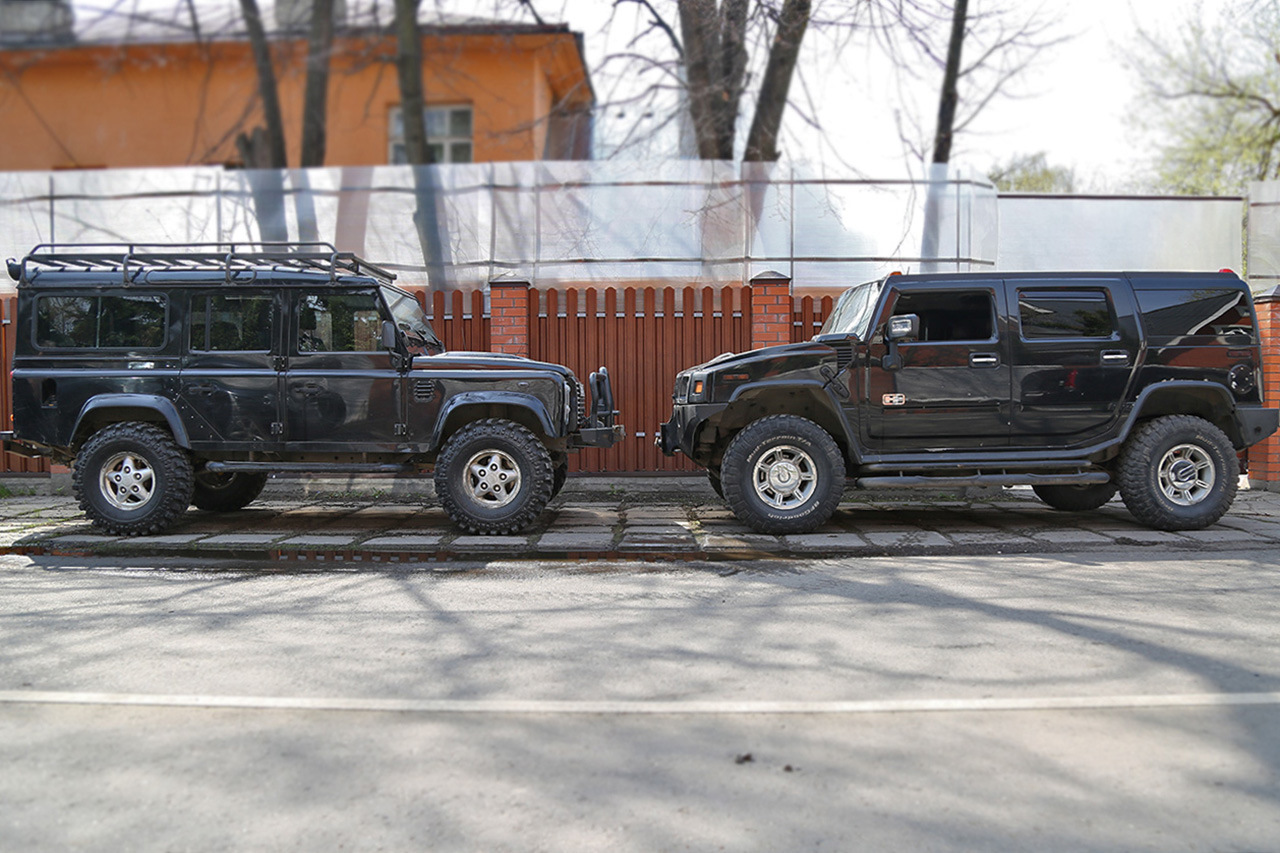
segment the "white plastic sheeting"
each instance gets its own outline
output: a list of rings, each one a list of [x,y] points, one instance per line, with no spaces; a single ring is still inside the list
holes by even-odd
[[[767,269],[791,275],[798,287],[832,288],[919,266],[925,182],[845,180],[803,175],[784,165],[677,160],[647,164],[623,161],[479,164],[441,167],[378,166],[284,171],[228,171],[213,167],[52,173],[0,173],[0,252],[19,257],[39,242],[201,243],[276,240],[326,241],[396,270],[405,284],[469,290],[507,273],[545,285],[574,282],[683,284],[741,282]],[[989,269],[995,264],[997,211],[994,189],[981,182],[959,179],[946,182],[939,254],[943,270]]]
[[[998,268],[1006,270],[1107,270],[1152,271],[1242,269],[1244,200],[1236,197],[1210,198],[1023,195],[1001,195],[999,205]]]
[[[1252,182],[1249,187],[1248,244],[1248,276],[1253,293],[1269,293],[1280,287],[1280,181]]]

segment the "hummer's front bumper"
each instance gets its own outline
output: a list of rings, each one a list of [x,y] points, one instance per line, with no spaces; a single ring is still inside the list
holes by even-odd
[[[601,366],[598,371],[592,372],[588,382],[591,392],[591,411],[581,428],[571,435],[571,446],[576,448],[581,447],[609,448],[626,437],[625,426],[613,423],[620,412],[614,409],[614,398],[607,368]]]
[[[723,411],[727,405],[723,403],[708,403],[704,404],[674,404],[671,419],[667,422],[660,425],[655,443],[664,454],[670,456],[680,452],[692,458],[695,444],[699,430],[707,420]]]

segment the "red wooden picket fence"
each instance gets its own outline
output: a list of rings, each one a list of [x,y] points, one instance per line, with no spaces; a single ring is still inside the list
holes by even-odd
[[[529,357],[567,365],[583,380],[602,364],[609,369],[621,422],[627,427],[627,439],[608,451],[586,450],[571,456],[571,471],[601,473],[691,471],[696,469],[682,456],[666,457],[653,445],[658,426],[670,417],[674,376],[681,370],[725,352],[751,349],[751,289],[739,286],[709,287],[652,287],[552,289],[529,294]],[[441,340],[449,350],[489,351],[490,325],[483,291],[421,294],[417,295]],[[0,416],[7,429],[10,422],[12,385],[8,378],[14,351],[16,297],[0,299],[3,315],[0,327]],[[831,297],[794,299],[792,341],[808,340],[831,310]],[[39,474],[49,472],[48,462],[4,453],[0,474]]]

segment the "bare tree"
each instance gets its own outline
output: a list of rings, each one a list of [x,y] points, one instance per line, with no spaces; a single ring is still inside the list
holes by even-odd
[[[259,96],[262,103],[264,127],[237,136],[237,146],[246,165],[251,168],[271,168],[282,169],[287,167],[285,140],[275,71],[260,11],[256,0],[239,0],[254,61],[259,85]]]
[[[334,35],[334,0],[313,0],[306,64],[300,163],[303,168],[323,165],[325,160],[327,129],[327,101],[330,64]]]

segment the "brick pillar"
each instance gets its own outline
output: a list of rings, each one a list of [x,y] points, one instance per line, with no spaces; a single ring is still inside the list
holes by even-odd
[[[1280,406],[1280,285],[1269,292],[1255,298],[1263,357],[1263,371],[1264,379],[1263,394],[1264,404],[1270,407]],[[1248,449],[1250,485],[1272,491],[1280,491],[1280,433],[1274,435]]]
[[[529,356],[529,332],[528,325],[530,293],[530,282],[517,279],[503,279],[490,282],[490,349],[495,352],[525,356]]]
[[[793,305],[790,277],[769,270],[752,278],[749,285],[751,294],[751,347],[755,349],[791,342],[793,319]]]

